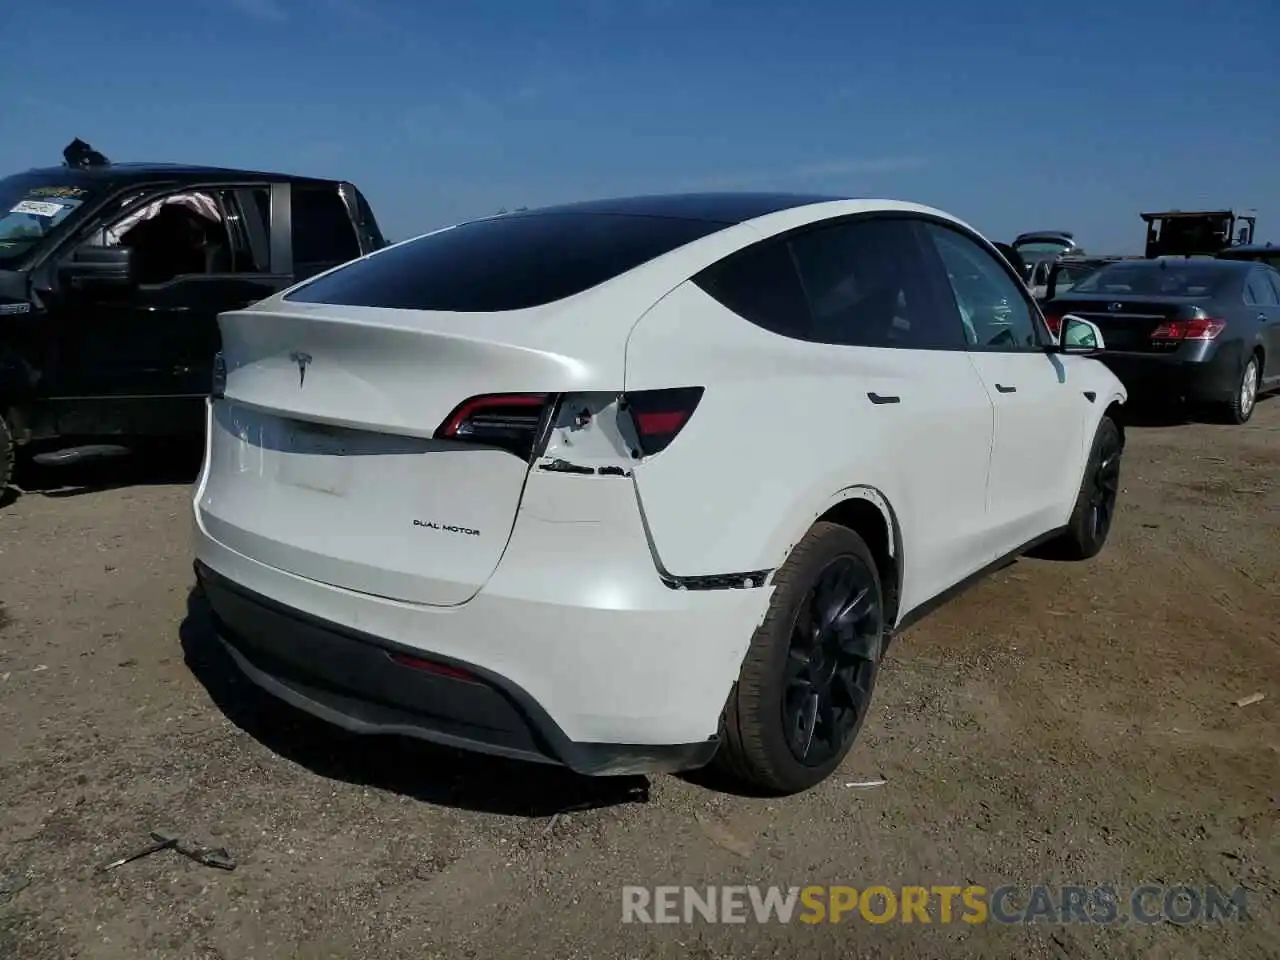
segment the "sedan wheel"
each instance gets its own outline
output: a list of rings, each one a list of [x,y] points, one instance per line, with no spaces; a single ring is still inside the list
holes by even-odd
[[[1251,416],[1257,399],[1258,379],[1258,367],[1256,358],[1251,358],[1246,367],[1241,381],[1239,402],[1242,418],[1246,420]]]

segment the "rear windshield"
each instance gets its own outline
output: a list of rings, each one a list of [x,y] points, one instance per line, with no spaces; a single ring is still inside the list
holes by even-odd
[[[468,223],[395,246],[366,259],[352,262],[291,292],[285,299],[300,302],[447,312],[498,312],[531,308],[563,299],[591,288],[674,249],[726,227],[718,222],[632,215],[568,213],[507,215]]]
[[[1186,262],[1147,261],[1110,264],[1077,283],[1072,289],[1074,293],[1097,293],[1137,295],[1202,297],[1215,295],[1229,280],[1232,273],[1215,266],[1200,265]]]

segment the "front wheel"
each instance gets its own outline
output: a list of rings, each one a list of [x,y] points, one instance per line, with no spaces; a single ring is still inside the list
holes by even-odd
[[[1095,557],[1104,546],[1113,522],[1118,498],[1123,443],[1118,426],[1108,417],[1103,417],[1098,427],[1074,508],[1064,532],[1035,555],[1049,559],[1079,561]]]
[[[860,536],[844,526],[823,522],[814,525],[778,572],[769,611],[752,638],[739,679],[726,707],[717,764],[731,776],[767,793],[788,794],[804,791],[827,778],[845,758],[860,731],[870,703],[885,642],[886,628],[882,587],[874,558]]]

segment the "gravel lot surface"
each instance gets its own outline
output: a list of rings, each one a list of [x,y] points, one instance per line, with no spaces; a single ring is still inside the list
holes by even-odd
[[[1104,555],[1085,565],[1026,560],[999,572],[904,635],[892,651],[861,741],[833,780],[796,799],[762,801],[713,789],[694,777],[600,781],[403,742],[346,737],[256,694],[215,651],[191,580],[188,503],[190,476],[146,477],[132,464],[49,480],[0,509],[0,958],[310,958],[977,957],[1280,957],[1280,400],[1268,401],[1245,428],[1201,424],[1131,427],[1119,520]],[[1244,887],[1251,919],[1215,924],[1063,924],[869,923],[855,915],[838,924],[622,924],[624,884],[748,884],[1115,885],[1122,893],[1143,884]],[[232,851],[240,866],[227,874],[166,851],[102,874],[94,868],[137,847],[162,828]],[[860,789],[845,784],[881,776],[886,785]],[[1235,702],[1257,692],[1267,698],[1240,708]]]

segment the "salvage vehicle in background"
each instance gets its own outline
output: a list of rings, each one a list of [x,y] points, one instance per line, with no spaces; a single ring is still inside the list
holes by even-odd
[[[220,342],[216,314],[250,304],[307,277],[384,246],[379,227],[363,196],[351,183],[231,169],[165,164],[115,164],[78,139],[64,151],[65,166],[33,170],[0,180],[0,491],[9,483],[17,450],[32,445],[39,463],[58,464],[125,452],[145,438],[199,438],[204,427],[204,406]]]
[[[193,497],[197,575],[225,647],[252,681],[295,706],[358,733],[393,733],[606,775],[720,765],[757,788],[788,794],[818,784],[840,765],[862,726],[890,637],[961,587],[1027,549],[1079,561],[1103,548],[1116,505],[1123,437],[1116,416],[1124,385],[1091,355],[1103,341],[1095,325],[1075,319],[1056,343],[1024,284],[997,249],[965,224],[931,208],[905,203],[762,194],[711,194],[598,201],[477,220],[400,243],[222,318],[226,378],[209,402],[208,451]]]
[[[1106,348],[1098,355],[1138,397],[1184,400],[1213,407],[1230,422],[1241,424],[1251,419],[1259,393],[1280,388],[1280,273],[1263,263],[1204,258],[1123,260],[1105,266],[1044,305],[1046,319],[1053,328],[1068,314],[1086,318],[1102,329]]]
[[[1214,256],[1228,246],[1252,244],[1256,217],[1251,213],[1238,213],[1232,210],[1188,211],[1171,210],[1160,212],[1140,213],[1147,226],[1144,256],[1150,258],[1165,256]]]
[[[1264,244],[1249,244],[1232,246],[1220,251],[1216,255],[1218,259],[1245,260],[1263,263],[1280,270],[1280,248],[1269,242]]]

